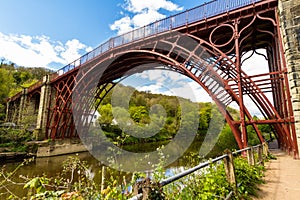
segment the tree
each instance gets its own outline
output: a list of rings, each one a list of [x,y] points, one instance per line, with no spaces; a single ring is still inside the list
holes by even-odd
[[[4,59],[1,63],[0,74],[0,121],[3,121],[5,117],[5,108],[6,98],[10,97],[22,91],[23,87],[24,88],[30,87],[33,83],[34,84],[39,80],[45,75],[50,73],[51,71],[47,69],[43,68],[35,68],[17,67],[12,63],[9,64],[3,63]]]
[[[12,85],[13,85],[13,78],[10,72],[5,69],[0,69],[0,103],[4,103],[6,99],[7,98]]]
[[[4,121],[6,116],[5,111],[6,113],[5,106],[2,104],[0,104],[0,122],[3,122]]]
[[[111,104],[107,104],[105,105],[101,105],[98,109],[99,114],[100,112],[100,116],[98,120],[99,120],[100,124],[110,125],[111,124],[113,119],[112,108]]]
[[[129,110],[130,115],[133,120],[138,123],[144,124],[148,124],[150,121],[149,114],[147,108],[144,106],[131,106]]]
[[[222,152],[226,149],[230,149],[230,150],[234,149],[238,149],[238,146],[234,137],[231,129],[229,125],[227,123],[222,131],[220,135],[219,134],[218,140],[216,146],[218,150],[218,152]]]
[[[0,69],[0,121],[4,121],[5,119],[6,114],[5,113],[5,107],[6,99],[9,95],[10,90],[12,85],[13,85],[13,78],[9,71],[5,69],[1,68]]]

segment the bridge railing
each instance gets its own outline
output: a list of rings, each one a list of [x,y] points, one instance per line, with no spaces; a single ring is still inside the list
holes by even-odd
[[[93,50],[84,55],[78,59],[60,69],[53,74],[53,78],[59,76],[69,71],[102,54],[109,51],[113,48],[136,41],[140,39],[160,33],[192,23],[198,21],[214,16],[252,4],[264,0],[214,0],[209,2],[166,18],[157,21],[150,24],[133,30],[124,34],[114,37],[110,39]]]
[[[182,178],[195,172],[199,170],[207,167],[215,163],[220,163],[223,159],[227,181],[236,186],[235,190],[240,186],[240,183],[236,183],[233,156],[243,153],[246,155],[249,165],[264,165],[264,160],[268,155],[268,143],[264,143],[252,147],[248,147],[243,149],[232,152],[228,151],[227,153],[222,155],[218,157],[202,163],[192,168],[186,170],[173,176],[163,180],[158,183],[154,183],[154,188],[157,184],[161,188]],[[139,190],[142,189],[138,187],[134,187],[139,191],[143,191],[143,193],[138,193],[133,197],[128,200],[137,200],[142,198],[148,195],[146,191],[152,191],[150,190]],[[230,199],[235,191],[231,191],[227,196],[226,199]],[[150,188],[152,187],[151,183],[150,185],[144,184],[142,188]],[[257,152],[257,157],[253,156],[255,151]]]

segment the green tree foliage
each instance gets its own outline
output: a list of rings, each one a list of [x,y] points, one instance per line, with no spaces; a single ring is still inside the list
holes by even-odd
[[[219,136],[218,140],[215,147],[217,152],[222,152],[226,149],[232,149],[230,150],[237,149],[238,149],[238,146],[235,139],[230,127],[228,126],[230,125],[226,124],[223,129],[220,135]]]
[[[168,96],[160,94],[153,94],[149,92],[140,92],[131,87],[118,85],[118,98],[113,100],[114,105],[112,106],[112,96],[113,90],[107,94],[98,109],[100,115],[99,122],[107,134],[106,136],[116,143],[121,140],[123,144],[146,142],[150,142],[173,139],[179,130],[184,131],[187,137],[191,134],[193,135],[195,131],[192,127],[199,127],[196,131],[196,140],[200,141],[204,141],[214,145],[213,151],[221,153],[226,149],[239,149],[230,127],[225,120],[215,103],[205,102],[196,103],[180,97]],[[249,145],[254,145],[260,142],[252,126],[247,126]],[[258,125],[264,137],[269,138],[271,130],[268,125]],[[227,110],[235,120],[239,120],[239,111],[227,106]],[[144,135],[149,135],[149,129],[156,133],[150,137],[142,137]],[[131,137],[132,133],[141,137],[140,138]],[[184,119],[182,116],[182,107],[184,107]],[[126,98],[129,102],[123,101]],[[207,135],[208,131],[211,134]]]
[[[112,108],[111,104],[107,103],[109,104],[106,104],[100,107],[98,110],[100,114],[100,116],[98,120],[99,120],[100,124],[109,125],[112,123],[113,117],[112,112]]]
[[[131,117],[135,122],[144,124],[148,124],[150,121],[148,110],[145,106],[132,106],[131,108],[130,106],[129,112]]]
[[[5,111],[6,113],[5,106],[2,104],[0,104],[0,122],[4,121],[6,116]]]
[[[31,73],[27,71],[21,70],[19,70],[15,72],[14,71],[13,75],[16,84],[19,85],[25,82],[33,77]]]
[[[214,103],[196,103],[184,98],[136,91],[134,88],[118,85],[118,98],[112,99],[113,95],[115,95],[112,89],[101,102],[97,110],[100,114],[98,121],[105,132],[107,137],[111,139],[114,143],[120,143],[125,144],[145,142],[151,142],[171,139],[178,133],[179,129],[185,133],[187,137],[193,137],[196,130],[197,140],[204,140],[208,129],[217,133],[213,135],[221,135],[220,138],[225,141],[220,142],[218,149],[222,150],[231,147],[236,147],[235,139],[232,135],[230,128],[228,127],[221,131],[225,123],[224,118]],[[212,137],[210,142],[215,142],[218,138]],[[230,109],[233,113],[238,114],[234,109]],[[132,134],[140,137],[131,137]],[[123,101],[126,98],[129,102]],[[131,95],[129,100],[127,95]],[[150,131],[155,132],[150,135]],[[151,137],[144,137],[147,136],[151,135]]]
[[[12,86],[13,81],[13,76],[11,72],[5,69],[1,68],[0,69],[0,102],[3,103],[4,103],[6,98],[7,98],[9,93]]]
[[[9,152],[7,151],[16,152],[21,152],[26,151],[28,150],[28,146],[23,144],[32,139],[32,135],[29,131],[16,129],[0,128],[0,147],[2,147],[2,149],[0,151]]]
[[[6,99],[8,96],[12,86],[13,81],[13,77],[11,73],[7,70],[2,68],[0,68],[0,122],[4,121],[5,119],[5,107]]]
[[[1,63],[0,74],[0,122],[1,122],[6,119],[5,118],[5,109],[6,99],[22,91],[23,88],[28,88],[39,80],[44,76],[47,74],[51,73],[51,71],[47,69],[43,68],[33,68],[21,67],[17,67],[13,64],[14,63],[10,64]]]

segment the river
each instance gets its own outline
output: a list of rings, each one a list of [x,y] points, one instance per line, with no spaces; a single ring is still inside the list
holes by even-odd
[[[24,178],[20,178],[20,176],[30,178],[45,175],[48,177],[57,177],[62,170],[64,161],[68,159],[70,156],[75,157],[77,156],[80,160],[85,161],[94,175],[94,181],[97,183],[101,183],[101,177],[103,164],[92,156],[89,152],[84,152],[76,154],[71,154],[59,156],[42,158],[36,158],[34,161],[27,164],[18,169],[12,180],[18,183],[25,183]],[[194,166],[200,162],[199,151],[199,146],[200,146],[198,142],[194,142],[184,156],[180,157],[173,163],[166,167],[166,175],[171,176],[181,171],[185,168],[188,168]],[[120,172],[116,172],[116,170],[108,169],[110,170],[106,170],[106,179],[111,178],[111,176],[115,176],[113,178],[122,182],[122,177],[125,176],[127,181],[130,181],[132,174],[128,173]],[[149,149],[153,150],[153,146],[157,146],[157,143],[153,144],[150,143],[146,144],[139,144],[127,146],[126,145],[125,149],[133,150],[137,152],[146,151]],[[8,183],[7,186],[13,193],[19,196],[23,196],[26,195],[27,191],[23,189],[24,184],[16,185],[17,184]],[[6,172],[10,172],[14,170],[21,162],[11,162],[1,166]],[[0,199],[5,199],[9,194],[4,195],[0,195]],[[0,181],[2,181],[4,177],[0,177]],[[2,188],[1,192],[6,191]]]

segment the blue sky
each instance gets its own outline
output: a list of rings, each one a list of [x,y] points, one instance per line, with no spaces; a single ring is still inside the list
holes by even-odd
[[[20,66],[33,67],[49,67],[57,69],[78,58],[85,53],[93,49],[110,38],[117,35],[128,31],[134,28],[145,25],[154,21],[193,7],[202,4],[204,0],[187,0],[183,1],[175,0],[150,0],[146,1],[136,0],[114,0],[112,1],[90,0],[28,0],[24,1],[20,0],[0,0],[1,9],[0,16],[0,58],[14,63]]]

